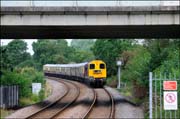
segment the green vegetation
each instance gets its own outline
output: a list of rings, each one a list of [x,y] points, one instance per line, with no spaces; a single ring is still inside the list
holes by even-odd
[[[14,112],[13,110],[1,109],[0,110],[0,119],[3,119],[7,116]]]
[[[130,46],[126,49],[121,52],[119,52],[119,56],[117,53],[118,58],[116,59],[121,59],[123,63],[122,66],[121,81],[127,86],[120,89],[121,93],[126,96],[130,98],[131,101],[142,105],[144,109],[146,118],[148,115],[148,89],[149,83],[148,79],[149,79],[148,74],[149,72],[153,72],[157,76],[155,77],[160,78],[160,73],[163,77],[165,74],[167,79],[171,78],[175,76],[178,78],[180,77],[180,39],[145,39],[142,44],[137,44],[136,42],[132,42]],[[157,83],[157,106],[158,110],[157,114],[160,115],[160,85],[162,89],[162,83],[158,82]],[[107,85],[114,85],[115,80],[114,82],[116,76],[111,75],[108,79],[107,83],[109,84]],[[115,56],[114,51],[112,56],[108,58],[108,54],[106,58],[106,60],[110,62],[111,61],[115,62]],[[109,49],[109,46],[105,45],[103,45],[104,50],[105,49]],[[180,90],[180,83],[178,80],[178,93]],[[113,47],[112,46],[110,51],[113,51],[117,48]],[[113,70],[116,72],[112,67],[108,67],[108,70]],[[162,111],[164,117],[164,115],[165,111]],[[169,113],[167,113],[167,117],[169,117]],[[115,67],[115,64],[111,66]],[[153,86],[155,86],[155,83],[153,83]],[[154,101],[156,99],[153,99],[153,103]],[[113,42],[115,41],[110,41]]]
[[[32,57],[27,51],[27,43],[22,40],[17,39],[12,41],[7,45],[5,46],[0,46],[1,54],[1,62],[0,77],[1,85],[18,85],[20,90],[20,105],[23,106],[35,103],[41,101],[46,97],[48,96],[50,92],[50,88],[46,85],[42,71],[42,66],[45,64],[59,63],[61,64],[65,63],[80,62],[86,62],[91,60],[95,58],[91,50],[91,48],[93,45],[95,41],[89,40],[76,40],[79,42],[75,43],[73,39],[71,47],[70,45],[69,47],[67,41],[63,39],[59,40],[37,40],[39,41],[33,43],[32,45],[34,53]],[[40,95],[36,95],[32,94],[32,83],[41,83],[42,85],[42,89],[39,94]]]
[[[29,68],[25,67],[26,68],[18,69],[14,70],[13,72],[9,71],[5,71],[1,72],[3,73],[1,80],[1,85],[18,85],[20,90],[20,98],[25,99],[23,98],[28,98],[32,99],[32,101],[36,102],[40,101],[44,99],[44,92],[45,80],[43,79],[43,75],[42,73],[37,71],[33,68]],[[37,96],[33,96],[32,92],[31,94],[32,86],[32,82],[42,83],[43,88],[39,95]],[[24,102],[22,101],[22,104],[21,103],[21,99],[20,101],[20,105],[22,105],[24,105]],[[38,98],[38,100],[37,100],[34,98]],[[27,104],[29,104],[28,102]],[[31,102],[30,104],[32,104]]]
[[[171,76],[167,74],[176,75],[176,77],[180,77],[180,39],[144,39],[139,43],[140,40],[122,39],[99,39],[95,40],[81,39],[72,40],[70,47],[65,39],[57,40],[46,40],[39,40],[33,43],[33,49],[34,53],[32,57],[27,51],[27,45],[24,41],[20,40],[14,40],[5,46],[0,46],[1,54],[1,85],[10,85],[12,84],[19,85],[21,89],[20,95],[21,97],[20,101],[22,105],[31,104],[39,101],[44,99],[48,95],[46,91],[47,86],[45,80],[43,80],[42,66],[45,64],[55,64],[88,62],[94,59],[100,59],[104,61],[107,65],[108,76],[107,80],[107,84],[113,87],[117,87],[117,70],[116,61],[120,59],[123,63],[121,67],[121,80],[125,86],[119,91],[124,95],[132,99],[132,101],[143,104],[145,111],[148,112],[147,106],[148,96],[148,76],[149,72],[153,72],[158,77],[160,77],[160,74],[165,74],[170,77]],[[43,84],[43,88],[39,95],[32,95],[31,90],[31,82],[39,82]],[[156,88],[158,89],[157,94],[159,95],[159,87]],[[149,113],[145,113],[146,117]],[[179,87],[177,91],[180,91]]]
[[[92,60],[94,59],[94,55],[92,51],[91,50],[91,49],[93,46],[95,42],[94,40],[82,39],[75,39],[77,40],[72,40],[71,45],[71,46],[74,50],[73,56],[72,54],[71,57],[71,61],[74,62],[78,63],[91,61]]]
[[[132,40],[127,40],[113,39],[115,40],[109,39],[97,39],[92,49],[96,59],[100,59],[106,62],[108,71],[106,72],[108,72],[108,76],[110,76],[115,75],[117,71],[116,62],[120,56],[123,51],[131,48]]]

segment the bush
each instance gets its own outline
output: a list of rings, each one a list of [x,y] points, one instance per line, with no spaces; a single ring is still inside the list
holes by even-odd
[[[115,87],[116,89],[117,85],[118,82],[117,81],[117,76],[112,76],[108,78],[107,79],[107,85],[113,87]]]
[[[149,64],[151,57],[150,53],[144,48],[140,46],[141,47],[138,47],[134,49],[132,50],[134,51],[132,51],[134,55],[133,55],[127,63],[125,67],[125,69],[122,73],[122,79],[125,81],[131,81],[138,85],[143,86],[147,86],[148,84],[148,76],[149,68]]]
[[[1,80],[1,85],[18,85],[20,90],[20,97],[29,97],[31,93],[31,89],[30,89],[32,81],[31,83],[31,80],[29,78],[25,77],[22,75],[14,71],[13,72],[7,71],[3,71],[3,74]]]
[[[32,82],[37,83],[42,83],[44,85],[45,84],[45,80],[43,79],[44,77],[43,78],[43,73],[41,72],[39,72],[32,67],[25,67],[21,69],[20,68],[20,73],[24,75],[25,77],[29,77],[32,81]]]
[[[39,92],[39,100],[42,101],[45,97],[45,93],[44,89],[40,89],[42,90]]]
[[[24,97],[19,99],[21,100],[18,102],[20,102],[20,106],[23,106],[21,107],[26,106],[32,104],[34,104],[36,102],[34,101],[30,98]]]
[[[140,47],[137,47],[132,50],[128,51],[128,58],[125,59],[127,59],[126,64],[124,67],[124,70],[122,72],[122,81],[127,82],[132,82],[133,86],[133,93],[134,97],[141,98],[145,97],[146,95],[148,84],[148,80],[149,64],[151,57],[150,53],[144,48],[142,46],[138,46]],[[124,55],[123,59],[125,57]]]
[[[32,82],[41,83],[42,83],[42,87],[44,87],[45,81],[43,78],[43,74],[42,72],[38,72],[38,71],[31,67],[27,67],[23,68],[20,69],[20,68],[17,69],[12,72],[8,71],[3,71],[2,78],[0,80],[1,81],[1,85],[18,85],[20,90],[20,97],[27,97],[31,96],[31,92]]]

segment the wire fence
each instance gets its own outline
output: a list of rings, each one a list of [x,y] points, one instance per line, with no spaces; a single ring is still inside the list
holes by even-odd
[[[154,74],[150,72],[149,77],[149,118],[165,118],[169,119],[175,118],[173,119],[180,118],[180,78],[179,78],[174,74]],[[165,98],[164,94],[169,92],[170,94],[170,92],[177,93],[177,97],[173,98],[177,101],[177,109],[165,109]],[[177,82],[177,90],[164,90],[163,83],[165,81],[173,81]]]

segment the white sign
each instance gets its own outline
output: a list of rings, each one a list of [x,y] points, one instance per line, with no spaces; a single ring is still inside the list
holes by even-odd
[[[178,98],[177,100],[177,91],[164,91],[164,110],[177,110],[177,104],[178,106],[177,102]]]
[[[121,66],[122,62],[121,61],[117,61],[117,65],[120,66]]]
[[[32,92],[33,94],[37,94],[38,95],[41,89],[41,83],[32,83]]]

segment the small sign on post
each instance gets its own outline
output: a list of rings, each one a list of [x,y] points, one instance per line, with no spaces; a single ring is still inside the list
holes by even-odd
[[[164,81],[163,84],[163,85],[164,88],[162,89],[167,90],[177,90],[177,81]]]
[[[37,94],[38,95],[41,89],[41,83],[32,83],[32,92],[33,94]]]
[[[177,110],[177,99],[178,101],[177,96],[177,91],[164,91],[164,110]]]

